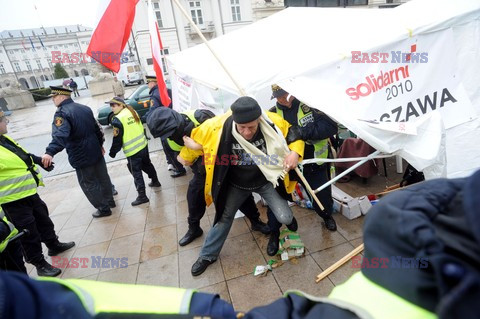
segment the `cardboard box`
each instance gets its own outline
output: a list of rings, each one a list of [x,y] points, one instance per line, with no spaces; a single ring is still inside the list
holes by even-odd
[[[358,199],[354,198],[338,188],[334,185],[332,185],[332,197],[334,201],[334,210],[339,212],[347,218],[351,220],[359,217],[363,214]]]
[[[280,234],[279,248],[279,252],[282,260],[287,260],[291,258],[296,257],[303,256],[305,251],[304,245],[300,238],[299,233],[291,231],[285,228]]]

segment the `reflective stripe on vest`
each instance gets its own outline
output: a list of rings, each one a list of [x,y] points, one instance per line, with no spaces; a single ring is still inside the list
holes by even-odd
[[[11,238],[17,234],[18,234],[18,230],[15,227],[6,217],[1,207],[0,208],[0,218],[6,223],[10,230],[10,234],[0,243],[0,253],[4,251],[8,244],[10,238]]]
[[[309,141],[305,141],[305,143],[314,146],[314,154],[315,158],[328,158],[328,151],[329,147],[328,143],[328,139],[319,140],[313,141],[313,143]],[[303,112],[302,105],[304,105],[301,101],[298,107],[297,117],[298,125],[301,127],[307,126],[305,125],[309,123],[309,121],[301,121],[308,116],[313,116],[312,111],[311,111],[306,114]],[[279,115],[284,118],[283,114],[283,110],[276,106],[276,110]],[[316,164],[320,165],[324,163],[320,162]]]
[[[329,296],[329,298],[349,303],[364,309],[374,318],[378,318],[401,319],[405,318],[414,319],[433,319],[438,317],[435,314],[410,302],[387,290],[365,277],[360,271],[356,273],[343,284],[335,287]]]
[[[200,124],[194,116],[195,110],[188,110],[190,111],[180,112],[180,114],[186,115],[194,124],[194,126],[195,128],[199,126]],[[177,143],[169,138],[167,138],[167,142],[170,148],[174,151],[180,152],[183,146]]]
[[[188,314],[190,309],[190,303],[195,290],[170,287],[164,287],[140,285],[129,285],[117,283],[98,282],[94,281],[74,279],[63,280],[57,278],[39,277],[38,280],[55,282],[66,287],[76,294],[87,311],[94,316],[102,313],[137,314]]]
[[[119,119],[123,126],[123,140],[122,138],[123,146],[122,144],[123,151],[126,157],[132,156],[137,153],[143,149],[147,146],[147,141],[144,132],[143,126],[140,121],[136,122],[134,117],[129,109],[125,108],[121,111],[115,116]]]
[[[3,146],[0,146],[0,158],[2,159],[0,163],[0,204],[11,202],[17,200],[33,195],[37,192],[37,184],[32,174],[28,169],[26,163],[15,154]],[[31,163],[39,181],[39,185],[43,186],[43,180],[38,168],[33,162],[33,159]],[[9,136],[3,135],[26,153],[28,153],[13,140]]]

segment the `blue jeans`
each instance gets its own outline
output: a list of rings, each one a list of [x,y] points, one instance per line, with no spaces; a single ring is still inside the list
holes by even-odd
[[[242,190],[229,185],[226,193],[227,197],[225,207],[222,215],[219,221],[212,227],[208,233],[200,253],[200,258],[212,261],[217,259],[227,237],[234,220],[234,216],[239,208],[248,197],[254,192],[262,196],[272,210],[277,220],[284,224],[291,224],[293,218],[293,214],[286,200],[283,199],[276,191],[271,183],[267,183],[267,184],[257,189],[251,191],[247,190]]]

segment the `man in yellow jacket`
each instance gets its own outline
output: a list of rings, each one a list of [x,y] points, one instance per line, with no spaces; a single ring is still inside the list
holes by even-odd
[[[216,210],[214,224],[207,236],[199,257],[192,267],[191,273],[195,276],[199,275],[205,271],[209,265],[216,261],[226,239],[234,219],[235,213],[243,202],[253,192],[260,194],[268,203],[279,222],[285,224],[292,230],[297,230],[297,225],[286,199],[282,198],[279,193],[290,193],[296,184],[289,181],[287,172],[297,166],[299,159],[303,156],[304,142],[300,140],[296,140],[287,147],[284,142],[289,132],[290,124],[274,113],[268,113],[268,116],[262,116],[262,111],[257,101],[249,97],[240,97],[231,106],[232,113],[227,114],[208,120],[192,131],[191,137],[194,141],[203,146],[203,150],[192,150],[183,148],[179,156],[180,161],[187,165],[194,162],[197,157],[203,154],[206,169],[205,196],[207,206],[214,202]],[[278,186],[278,178],[283,179],[284,186]]]

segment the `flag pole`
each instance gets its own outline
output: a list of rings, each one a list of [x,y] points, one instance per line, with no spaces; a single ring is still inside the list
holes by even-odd
[[[215,51],[210,45],[207,39],[203,35],[201,31],[192,19],[179,2],[179,0],[173,0],[173,1],[184,16],[188,20],[190,24],[194,29],[216,59],[237,88],[242,96],[247,96],[246,92],[236,80],[232,74],[229,71]],[[323,206],[301,172],[298,167],[295,167],[295,171],[302,181],[314,199],[315,201],[322,211],[325,210]]]

